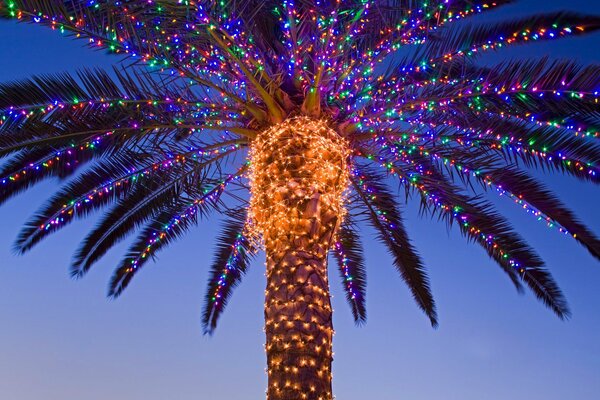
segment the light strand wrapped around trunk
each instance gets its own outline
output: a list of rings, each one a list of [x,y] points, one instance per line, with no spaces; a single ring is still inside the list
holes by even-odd
[[[331,377],[333,324],[327,273],[327,254],[334,242],[336,233],[345,215],[345,195],[349,182],[349,148],[347,142],[323,121],[297,116],[261,133],[250,146],[250,233],[263,241],[267,256],[265,304],[265,325],[268,372],[267,400],[332,400]]]
[[[347,141],[328,126],[327,122],[306,117],[296,117],[287,120],[263,132],[253,141],[250,151],[250,189],[251,193],[249,210],[250,234],[256,238],[261,238],[267,248],[279,247],[282,241],[293,243],[293,235],[303,235],[310,224],[314,235],[309,244],[315,244],[318,232],[331,222],[340,224],[345,214],[345,194],[349,184],[349,169],[347,163],[350,152]]]

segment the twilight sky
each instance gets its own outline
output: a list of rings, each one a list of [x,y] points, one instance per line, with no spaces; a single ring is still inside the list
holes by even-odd
[[[111,302],[104,297],[111,271],[127,247],[127,241],[97,264],[85,280],[71,281],[67,270],[73,250],[96,218],[79,221],[52,236],[25,256],[15,256],[10,248],[22,224],[55,188],[58,181],[49,181],[0,207],[0,398],[7,400],[103,400],[108,398],[133,400],[262,399],[266,385],[263,326],[264,254],[260,254],[231,301],[213,338],[201,335],[200,312],[218,224],[216,219],[204,223],[159,255],[158,263],[148,265],[119,300]],[[331,274],[335,329],[334,392],[338,399],[420,400],[593,399],[600,393],[600,292],[600,265],[577,242],[538,222],[506,199],[489,196],[508,215],[547,263],[568,298],[574,317],[563,323],[529,294],[520,297],[502,272],[479,247],[467,244],[457,230],[448,231],[443,223],[418,218],[416,204],[409,204],[405,211],[408,228],[429,269],[441,325],[435,331],[410,298],[410,294],[397,275],[383,246],[365,237],[368,272],[368,323],[355,328],[335,271]],[[83,42],[64,38],[48,29],[0,20],[0,82],[46,72],[72,71],[85,66],[109,66],[119,58],[85,48]],[[527,56],[570,57],[584,63],[600,63],[600,32],[583,37],[513,48],[484,58],[488,61]],[[600,189],[562,176],[542,176],[595,232],[600,235]],[[564,8],[585,13],[600,14],[600,0],[522,0],[487,17],[514,17]]]

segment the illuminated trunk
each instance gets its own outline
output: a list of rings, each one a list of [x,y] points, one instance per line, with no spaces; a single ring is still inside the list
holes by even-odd
[[[348,182],[348,147],[346,141],[328,126],[326,122],[298,116],[263,132],[251,146],[251,187],[250,218],[254,232],[263,239],[267,257],[267,283],[265,303],[265,323],[268,370],[267,400],[332,400],[331,377],[333,326],[327,272],[327,255],[344,214],[344,195]]]
[[[272,400],[320,399],[327,400],[332,399],[331,378],[332,348],[332,313],[327,276],[326,254],[318,249],[311,249],[303,243],[297,247],[291,243],[287,249],[267,249],[267,286],[265,304],[265,323],[268,372],[268,388],[267,399]],[[295,240],[307,242],[309,235]]]

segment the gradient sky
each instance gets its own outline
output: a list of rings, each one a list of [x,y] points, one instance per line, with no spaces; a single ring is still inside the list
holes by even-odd
[[[158,263],[148,265],[119,300],[110,302],[105,296],[108,278],[129,243],[124,243],[97,264],[84,280],[72,281],[67,271],[73,250],[96,218],[80,221],[52,236],[25,256],[15,256],[10,248],[21,226],[58,184],[51,180],[8,202],[0,211],[0,398],[7,400],[72,400],[254,399],[264,398],[266,383],[263,326],[264,254],[260,255],[232,299],[213,338],[201,335],[200,316],[208,267],[213,253],[217,219],[206,222],[159,255]],[[568,298],[574,316],[567,322],[560,321],[529,294],[519,296],[503,273],[479,247],[467,244],[456,229],[449,232],[443,224],[418,218],[415,204],[406,206],[407,226],[428,267],[440,317],[440,327],[435,331],[410,298],[410,294],[397,275],[383,246],[370,239],[374,232],[366,231],[365,247],[368,269],[368,324],[355,328],[336,275],[332,275],[335,337],[334,392],[338,399],[420,400],[595,399],[600,391],[600,265],[575,241],[539,223],[505,199],[492,198],[543,256]],[[45,28],[0,21],[0,81],[5,81],[47,72],[73,71],[83,66],[109,66],[119,58],[85,48],[82,42],[69,40]],[[516,48],[486,57],[488,61],[527,56],[571,57],[585,63],[600,63],[600,32],[588,36]],[[541,177],[600,235],[600,189],[561,176]],[[600,0],[523,0],[492,14],[489,18],[509,18],[562,8],[600,15]]]

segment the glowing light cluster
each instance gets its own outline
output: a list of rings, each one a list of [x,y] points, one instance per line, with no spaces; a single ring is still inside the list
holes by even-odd
[[[350,152],[347,141],[329,127],[326,121],[298,117],[290,119],[263,132],[252,143],[249,156],[250,162],[249,180],[250,184],[250,196],[249,217],[251,233],[264,241],[267,247],[277,248],[281,241],[293,240],[295,236],[303,235],[316,218],[317,225],[324,222],[340,225],[345,214],[345,193],[348,187],[348,159]],[[321,251],[327,251],[333,239],[329,238],[326,243],[320,242],[324,247]],[[316,226],[313,235],[320,231],[320,227]]]
[[[268,398],[312,398],[311,393],[319,394],[319,398],[331,399],[332,328],[327,276],[327,253],[335,241],[335,235],[345,213],[345,196],[349,182],[348,158],[349,150],[347,141],[330,128],[326,121],[297,116],[261,133],[252,144],[249,155],[250,161],[249,181],[250,187],[249,228],[254,235],[263,238],[267,252],[267,285],[265,307],[268,361],[270,381]],[[305,376],[299,380],[293,376]],[[282,376],[289,376],[284,380],[280,380]]]

